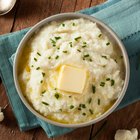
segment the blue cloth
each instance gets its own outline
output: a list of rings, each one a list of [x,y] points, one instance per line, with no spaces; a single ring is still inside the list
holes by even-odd
[[[140,81],[140,75],[138,71],[140,71],[139,65],[140,59],[140,15],[140,1],[138,0],[110,0],[100,5],[80,11],[82,13],[90,15],[95,17],[101,20],[110,26],[118,35],[122,40],[125,46],[129,56],[130,62],[130,69],[131,69],[129,86],[128,88],[125,96],[118,108],[119,109],[140,99],[140,87],[139,89]],[[29,28],[16,32],[0,36],[0,75],[4,84],[6,91],[8,97],[19,126],[20,130],[24,130],[23,131],[27,130],[41,126],[49,137],[53,137],[67,133],[73,130],[73,129],[59,127],[46,123],[40,119],[36,117],[24,106],[19,97],[16,91],[13,80],[12,70],[12,66],[10,62],[12,63],[12,58],[14,57],[13,53],[14,54],[20,41],[29,29]]]

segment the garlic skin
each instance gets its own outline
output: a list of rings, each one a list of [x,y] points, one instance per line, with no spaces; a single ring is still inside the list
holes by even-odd
[[[4,115],[2,111],[1,113],[1,111],[2,110],[0,106],[0,122],[2,122],[4,119]]]
[[[140,140],[140,139],[138,139],[138,130],[135,128],[134,128],[130,130],[117,130],[117,131],[115,135],[115,140],[136,140]]]

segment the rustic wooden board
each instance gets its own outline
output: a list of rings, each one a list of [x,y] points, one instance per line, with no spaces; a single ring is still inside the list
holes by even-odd
[[[19,30],[28,27],[32,26],[41,20],[51,15],[53,15],[59,13],[68,12],[72,12],[80,10],[103,2],[106,0],[35,0],[18,0],[18,1],[14,9],[8,14],[4,16],[0,17],[0,34],[8,33],[9,32]],[[108,117],[104,120],[94,125],[82,128],[80,128],[70,133],[59,137],[51,139],[54,140],[92,140],[92,138],[95,134],[96,132],[104,122],[106,119],[107,121],[107,126],[106,124],[104,131],[96,138],[99,140],[113,140],[114,135],[116,130],[120,128],[130,128],[137,127],[140,131],[140,109],[139,111],[140,102],[136,103],[116,112],[113,113]],[[35,129],[27,132],[20,132],[16,122],[16,120],[12,112],[10,105],[6,108],[5,112],[5,119],[0,125],[0,140],[41,140],[46,140],[48,139],[44,131],[40,128]],[[7,105],[8,101],[4,87],[0,81],[0,106],[2,106]]]

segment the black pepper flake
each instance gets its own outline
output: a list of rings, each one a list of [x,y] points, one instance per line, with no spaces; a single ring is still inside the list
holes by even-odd
[[[112,78],[111,82],[111,86],[112,86],[116,83],[115,82]]]
[[[72,96],[69,96],[70,99]]]
[[[100,86],[104,87],[105,86],[105,82],[101,82],[100,85]]]
[[[43,80],[41,80],[40,83],[43,83]]]
[[[96,92],[96,88],[93,84],[92,86],[92,92],[95,93]]]
[[[92,59],[89,59],[90,62],[92,62]]]
[[[76,36],[75,41],[77,41],[82,38],[81,37],[81,36],[77,37]]]
[[[110,42],[109,42],[105,44],[108,45],[106,46],[110,45]]]
[[[51,56],[49,56],[48,59],[51,59]]]
[[[59,99],[60,95],[57,93],[54,95],[56,99]]]
[[[89,111],[92,115],[93,114],[93,110],[89,109]]]
[[[100,101],[101,102],[99,98],[98,100],[98,105],[100,105]]]
[[[84,55],[84,57],[89,57],[89,54],[85,54],[87,55]]]
[[[71,104],[70,109],[73,109],[75,107],[72,105]]]
[[[80,104],[79,107],[86,108],[86,105],[84,104]]]
[[[79,112],[81,109],[79,106],[78,108]]]
[[[78,52],[81,52],[81,50],[77,49]]]
[[[43,104],[48,106],[49,104],[46,102],[42,101],[42,105]]]
[[[36,70],[39,70],[40,68],[41,67],[37,67]]]

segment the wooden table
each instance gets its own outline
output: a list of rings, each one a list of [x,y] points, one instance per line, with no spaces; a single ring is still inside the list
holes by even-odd
[[[58,13],[69,12],[77,11],[86,8],[99,4],[105,1],[106,0],[18,0],[13,10],[8,14],[0,17],[0,34],[3,34],[23,29],[24,28],[29,27],[35,24],[41,20],[47,17]],[[97,138],[99,140],[113,140],[116,130],[121,128],[130,129],[134,127],[138,128],[140,131],[140,102],[137,102],[125,108],[113,113],[104,120],[94,125],[82,128],[80,128],[66,135],[55,138],[52,139],[55,140],[91,140],[102,124],[107,120],[107,124],[104,129]],[[0,124],[0,140],[48,140],[47,136],[44,131],[40,128],[36,128],[36,129],[28,131],[29,132],[20,132],[15,118],[13,114],[10,106],[8,106],[4,112],[5,116],[5,120]],[[3,106],[8,103],[8,99],[7,98],[5,89],[3,85],[0,80],[0,106]]]

